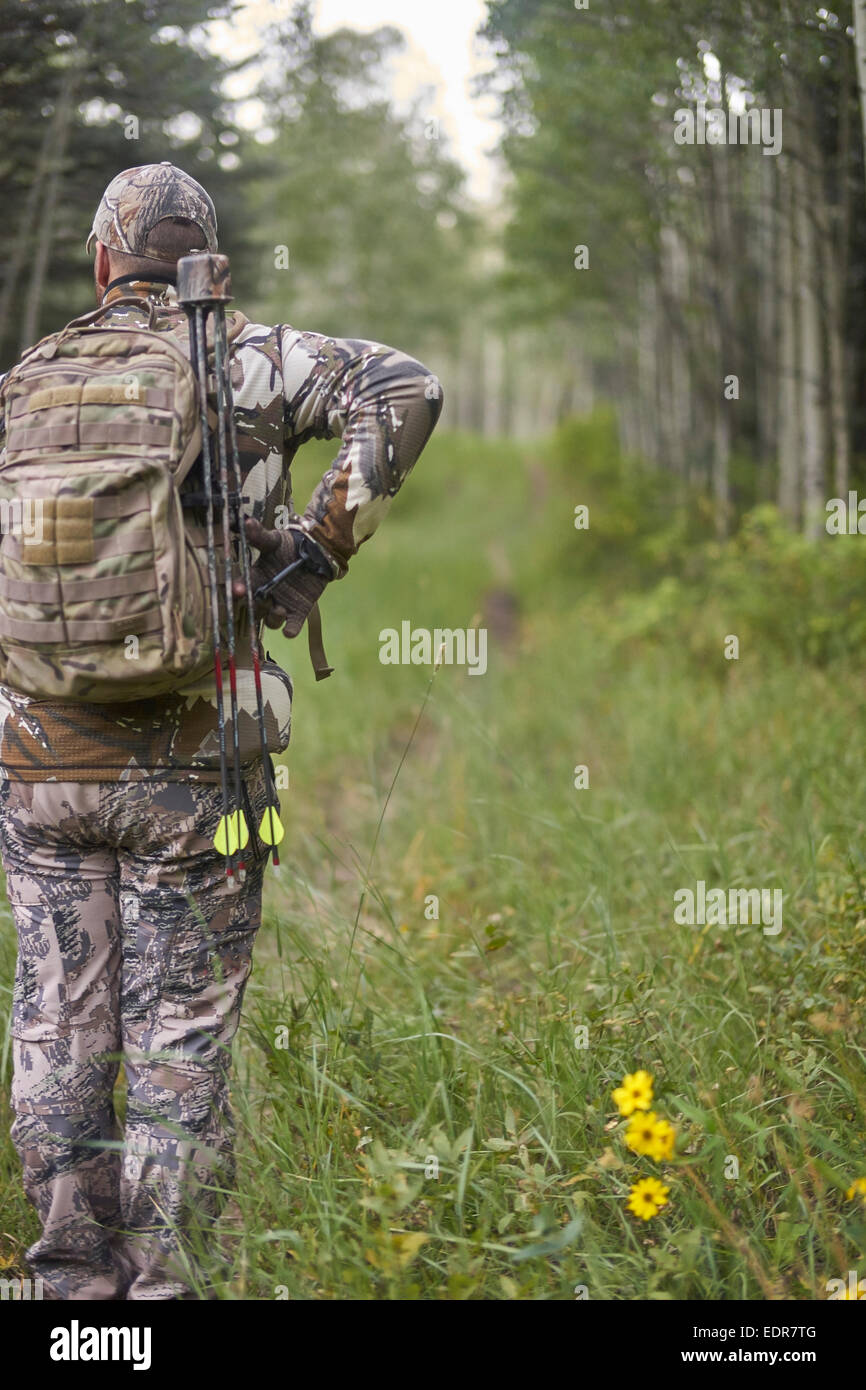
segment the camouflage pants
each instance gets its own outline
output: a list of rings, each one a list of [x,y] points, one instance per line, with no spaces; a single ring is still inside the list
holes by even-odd
[[[13,1139],[23,1165],[25,1189],[41,1220],[43,1234],[27,1253],[33,1274],[44,1280],[45,1296],[60,1299],[165,1299],[188,1296],[191,1238],[218,1210],[216,1190],[231,1172],[232,1129],[228,1098],[229,1059],[261,914],[262,863],[249,855],[246,882],[234,884],[211,843],[221,811],[220,788],[203,784],[161,782],[24,784],[5,782],[0,787],[0,825],[8,892],[17,928],[18,956],[13,1008]],[[121,1137],[112,1094],[122,1059],[127,1083],[126,1131]],[[259,819],[266,803],[261,765],[246,778],[252,811]]]

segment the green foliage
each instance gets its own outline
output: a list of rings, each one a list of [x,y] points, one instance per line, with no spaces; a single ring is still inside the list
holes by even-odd
[[[866,1231],[862,1210],[844,1194],[862,1168],[866,1099],[862,1085],[866,868],[860,843],[866,783],[853,728],[863,657],[840,648],[791,672],[788,629],[831,609],[849,581],[834,537],[819,547],[820,585],[781,604],[766,576],[808,572],[808,557],[768,511],[757,512],[726,548],[706,540],[711,517],[663,506],[656,481],[618,456],[608,417],[566,426],[542,456],[463,437],[436,437],[379,537],[358,559],[354,592],[329,594],[325,616],[339,674],[316,690],[299,656],[288,882],[272,885],[237,1093],[245,1114],[241,1222],[226,1251],[249,1296],[268,1298],[282,1285],[292,1298],[571,1299],[582,1284],[592,1298],[826,1297],[826,1279],[856,1267]],[[378,666],[377,629],[409,615],[416,624],[455,621],[504,581],[477,533],[499,536],[521,615],[513,636],[494,640],[488,677],[442,669],[392,798],[371,872],[366,864],[375,824],[425,691],[427,672]],[[612,1120],[611,1088],[638,1065],[656,1075],[660,1110],[678,1126],[680,1159],[662,1169],[671,1204],[646,1226],[624,1212],[629,1183],[660,1169],[629,1154]],[[717,930],[672,925],[673,890],[702,876],[707,882],[784,887],[784,929],[775,939],[750,926]],[[330,744],[344,673],[365,707],[352,750]],[[727,631],[753,632],[739,662],[724,662],[721,641]],[[716,571],[725,573],[726,625],[721,626],[709,600]],[[590,530],[573,531],[573,505],[590,498]],[[574,763],[589,764],[590,790],[573,790]],[[694,565],[692,618],[679,618]],[[289,1049],[273,1045],[279,1023],[289,1023]],[[438,921],[423,914],[428,894],[440,897]],[[575,1048],[575,1024],[588,1026],[589,1048]],[[623,638],[630,614],[644,618],[639,634]],[[727,1155],[738,1157],[740,1178],[725,1177]],[[703,647],[684,642],[690,619]]]
[[[0,228],[0,367],[11,365],[24,345],[90,306],[93,274],[83,248],[101,193],[114,174],[131,165],[170,159],[206,185],[217,207],[221,246],[231,257],[235,292],[248,312],[266,319],[394,343],[419,352],[432,340],[453,344],[462,321],[479,303],[481,287],[476,265],[478,228],[462,192],[463,176],[420,97],[414,111],[399,117],[385,93],[383,74],[403,38],[392,28],[361,35],[346,28],[324,38],[313,35],[308,5],[301,4],[265,38],[259,82],[251,93],[264,101],[270,127],[261,141],[237,127],[225,80],[239,68],[216,57],[205,42],[205,26],[231,13],[232,5],[211,0],[64,0],[0,1],[0,19],[10,56],[0,89],[0,193],[11,212]]]
[[[490,0],[484,32],[496,54],[487,86],[499,99],[506,130],[501,148],[510,173],[502,291],[516,320],[546,325],[552,338],[578,338],[592,360],[595,379],[624,416],[642,416],[642,443],[659,468],[709,483],[741,512],[773,492],[765,403],[781,388],[782,305],[794,292],[780,283],[778,227],[801,202],[835,248],[829,262],[842,273],[841,299],[858,295],[864,272],[864,166],[856,83],[851,4],[832,10],[774,0],[597,0],[581,11],[558,0]],[[784,113],[784,157],[764,157],[751,147],[675,143],[675,113],[702,103],[736,113],[745,93],[749,109]],[[851,381],[862,377],[863,338],[844,314],[838,328]],[[726,408],[724,430],[714,430],[723,378],[730,373],[739,377],[738,404]],[[866,422],[859,393],[849,403],[854,452],[861,452]],[[796,170],[811,161],[814,179],[806,196],[796,191]],[[819,292],[826,325],[831,278],[825,266]],[[820,367],[825,397],[837,363]],[[718,460],[731,443],[734,456],[721,476]],[[575,266],[574,250],[587,247],[588,263]],[[796,363],[797,388],[810,369]],[[807,136],[816,146],[812,157],[800,147]],[[772,326],[767,326],[766,307],[775,298]]]
[[[256,290],[260,312],[267,321],[284,321],[290,309],[292,322],[322,331],[375,339],[411,348],[435,338],[450,339],[478,294],[472,283],[472,258],[476,228],[462,196],[463,173],[446,152],[436,124],[423,109],[423,97],[408,117],[397,116],[383,90],[383,71],[404,40],[396,30],[383,28],[366,35],[345,28],[321,38],[313,34],[308,5],[302,5],[271,35],[279,77],[263,88],[275,140],[257,152],[247,169],[257,174],[250,192],[259,262]],[[288,274],[275,268],[275,242],[289,252]]]
[[[92,304],[92,270],[83,249],[100,196],[110,179],[123,168],[169,158],[207,185],[218,209],[221,237],[242,271],[246,231],[237,184],[228,145],[238,139],[220,87],[228,69],[202,46],[200,26],[212,17],[228,13],[232,6],[198,0],[62,0],[57,4],[42,0],[1,0],[0,19],[8,56],[0,89],[0,194],[9,213],[0,227],[0,259],[4,266],[0,328],[0,364],[5,370],[26,344],[21,338],[30,296],[36,294],[38,312],[34,337],[57,328]],[[48,272],[41,294],[33,289],[34,261],[44,252]],[[137,128],[124,123],[127,116],[135,117]]]
[[[620,455],[610,411],[603,411],[538,445],[437,434],[380,532],[322,604],[335,678],[316,687],[301,649],[269,637],[273,653],[295,668],[296,711],[283,872],[270,878],[233,1088],[241,1159],[236,1191],[204,1254],[224,1299],[570,1299],[580,1285],[595,1299],[825,1297],[826,1279],[857,1267],[866,1239],[863,1207],[844,1195],[863,1168],[866,1114],[863,1073],[866,774],[860,744],[864,571],[859,537],[825,537],[815,546],[789,533],[739,461],[733,472],[746,512],[733,539],[720,545],[701,492]],[[236,265],[236,288],[266,316],[401,342],[452,338],[477,310],[477,236],[447,151],[424,137],[422,108],[403,121],[387,105],[376,77],[396,43],[392,32],[314,37],[303,5],[273,38],[283,78],[272,89],[275,141],[262,145],[234,130],[220,86],[227,70],[187,36],[216,11],[199,0],[32,4],[1,7],[15,57],[0,95],[0,188],[14,212],[0,237],[7,266],[26,218],[31,178],[73,54],[80,68],[40,328],[53,327],[89,294],[80,246],[107,178],[126,163],[173,157],[212,188],[233,262],[248,236],[252,254]],[[635,4],[577,12],[548,0],[497,0],[489,18],[510,77],[508,155],[516,175],[509,298],[527,317],[587,312],[610,359],[612,305],[631,311],[635,276],[654,254],[670,176],[647,107],[659,82],[672,102],[677,54],[694,66],[697,39],[706,37],[772,91],[770,0],[755,8],[757,43],[738,37],[740,7]],[[659,1169],[627,1152],[609,1092],[634,1067],[648,1068],[679,1135],[678,1158],[662,1169],[672,1200],[647,1226],[626,1214],[628,1184]],[[785,925],[777,938],[752,927],[695,929],[672,923],[673,892],[693,881],[782,887]],[[5,1111],[0,1111],[0,1264],[15,1271],[36,1232],[8,1137],[9,1016],[14,940],[8,911],[0,922],[0,973]],[[381,665],[378,634],[407,618],[425,628],[483,625],[490,641],[488,674]],[[295,470],[298,504],[336,449],[308,447]],[[106,82],[117,108],[143,120],[134,155],[106,104]],[[576,277],[569,252],[576,240],[592,243],[599,280]],[[185,139],[165,122],[192,109],[202,133]],[[290,248],[290,277],[272,268],[277,244]],[[589,767],[589,789],[574,789],[575,764]],[[739,637],[740,660],[725,660],[726,635]],[[589,529],[573,527],[578,504],[589,506]],[[237,152],[239,168],[222,168],[220,150]],[[1,344],[7,360],[18,350],[11,328]],[[589,1047],[575,1047],[575,1026],[587,1026]]]
[[[581,542],[576,546],[574,536],[563,531],[558,550],[559,567],[564,576],[592,576],[593,582],[607,581],[618,591],[644,585],[663,573],[678,572],[706,531],[707,507],[697,490],[678,489],[669,476],[649,469],[641,460],[620,455],[612,411],[602,408],[588,418],[568,420],[558,429],[549,447],[550,460],[562,485],[574,488],[574,506],[585,505],[589,510],[589,527],[576,532]],[[551,499],[551,505],[560,506],[559,495]]]
[[[856,738],[864,660],[852,641],[809,643],[823,613],[850,612],[858,581],[857,538],[829,538],[809,552],[763,508],[727,546],[689,540],[710,519],[665,513],[652,481],[618,457],[608,418],[566,427],[543,453],[468,437],[436,436],[380,533],[323,605],[334,678],[316,687],[301,650],[279,641],[281,658],[296,669],[296,714],[282,871],[270,877],[232,1091],[240,1129],[237,1190],[203,1256],[223,1299],[573,1299],[583,1285],[592,1299],[826,1298],[826,1281],[858,1266],[866,1236],[863,1208],[845,1192],[863,1171],[866,900],[866,774]],[[429,683],[430,671],[379,664],[380,627],[489,621],[503,585],[519,603],[511,626],[491,628],[488,675],[439,670],[370,856],[378,821]],[[783,888],[784,930],[772,938],[755,926],[695,928],[673,924],[673,893],[701,877],[708,883]],[[609,1092],[638,1066],[656,1076],[657,1108],[678,1127],[678,1158],[662,1167],[628,1152]],[[2,1258],[15,1270],[35,1227],[17,1187],[17,1160],[3,1139]],[[625,1211],[630,1183],[660,1173],[672,1189],[668,1207],[644,1225]],[[300,492],[327,461],[325,445],[304,451]],[[590,497],[590,530],[573,530],[573,506]],[[741,633],[741,660],[723,660],[724,633]],[[9,914],[2,931],[5,992],[11,981]],[[590,788],[574,790],[574,764],[589,766]],[[352,739],[336,737],[352,701]],[[587,1026],[588,1047],[576,1047],[576,1024]]]
[[[671,479],[617,454],[613,422],[606,411],[587,419],[565,422],[550,444],[550,459],[563,485],[573,487],[575,500],[589,506],[590,528],[559,539],[557,583],[565,590],[581,580],[605,591],[611,605],[598,615],[608,641],[626,643],[639,639],[686,649],[718,670],[724,635],[739,637],[741,657],[781,657],[798,665],[804,662],[822,666],[843,657],[859,658],[866,641],[866,550],[859,535],[825,535],[815,544],[792,530],[774,505],[763,503],[746,512],[735,535],[725,544],[711,538],[712,512],[698,489],[672,490]]]
[[[232,1091],[240,1132],[237,1189],[203,1256],[223,1299],[572,1299],[583,1285],[592,1299],[826,1298],[826,1281],[862,1264],[864,1207],[845,1194],[862,1169],[866,1122],[863,1034],[866,999],[866,778],[857,728],[864,659],[851,641],[808,643],[822,613],[848,612],[856,589],[856,539],[828,538],[809,554],[761,509],[727,546],[674,539],[701,529],[699,517],[664,515],[647,483],[641,563],[627,569],[619,561],[636,546],[615,514],[642,484],[601,418],[566,430],[543,452],[449,435],[435,437],[386,525],[323,605],[334,678],[317,687],[300,649],[280,641],[281,658],[296,669],[296,713],[282,870],[270,877]],[[381,626],[462,624],[477,612],[491,628],[488,674],[442,667],[412,737],[431,672],[378,663]],[[782,888],[783,931],[768,937],[759,926],[691,927],[673,923],[673,892],[701,878],[709,884]],[[661,1166],[628,1152],[610,1094],[625,1073],[643,1066],[656,1077],[656,1108],[678,1128],[677,1158]],[[15,1269],[35,1227],[16,1185],[17,1161],[3,1139],[2,1258]],[[625,1211],[630,1184],[657,1174],[671,1187],[669,1206],[645,1225]],[[591,496],[590,530],[573,530],[573,505]],[[723,660],[726,632],[741,633],[740,661]],[[518,603],[509,625],[493,602],[506,589]],[[7,992],[12,959],[7,913],[1,935]],[[407,743],[409,748],[370,857],[377,827]],[[589,789],[574,789],[576,763],[590,768]],[[326,461],[324,445],[304,464],[312,476]],[[334,738],[352,708],[352,738]]]

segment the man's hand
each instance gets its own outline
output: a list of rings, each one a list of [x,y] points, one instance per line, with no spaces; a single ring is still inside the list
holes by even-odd
[[[262,618],[268,628],[282,628],[285,636],[292,638],[298,635],[311,609],[323,592],[331,576],[324,573],[327,563],[322,555],[321,574],[306,564],[301,565],[276,586],[265,599],[256,603],[256,618]],[[253,593],[300,557],[298,547],[302,534],[295,530],[267,529],[256,519],[247,518],[245,524],[247,542],[260,552],[251,574]],[[237,598],[245,597],[243,580],[235,580],[234,592]],[[313,547],[313,553],[320,548],[304,537],[305,544]]]

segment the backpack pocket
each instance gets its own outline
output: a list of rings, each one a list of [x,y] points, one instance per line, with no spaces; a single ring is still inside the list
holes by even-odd
[[[109,703],[140,700],[169,692],[180,680],[212,666],[212,644],[201,568],[186,534],[179,498],[171,472],[163,463],[91,461],[44,468],[39,479],[18,479],[15,465],[0,471],[0,503],[27,487],[31,495],[34,535],[6,531],[0,544],[0,680],[32,697]]]

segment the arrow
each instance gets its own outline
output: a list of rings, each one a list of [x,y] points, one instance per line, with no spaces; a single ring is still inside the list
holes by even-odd
[[[232,857],[240,850],[245,848],[249,842],[249,831],[245,815],[242,811],[238,810],[229,815],[224,815],[220,820],[213,842],[219,853],[227,857]]]
[[[211,448],[207,407],[206,314],[201,304],[192,303],[185,307],[189,317],[191,355],[194,359],[199,385],[199,404],[202,434],[202,468],[205,481],[207,537],[208,571],[211,605],[211,620],[214,648],[216,692],[218,723],[220,775],[223,815],[221,826],[227,822],[229,804],[226,751],[225,719],[221,654],[221,641],[214,533],[214,512],[211,467]],[[226,831],[222,837],[227,848],[219,850],[227,857],[226,872],[228,877],[234,877],[234,857],[237,847],[231,848],[231,837]]]
[[[266,733],[259,649],[259,626],[255,617],[255,604],[252,586],[252,570],[243,514],[240,503],[242,483],[238,449],[231,374],[226,371],[224,384],[229,428],[229,459],[233,477],[235,505],[234,521],[238,533],[242,575],[247,600],[251,656],[254,675],[257,721],[267,797],[270,804],[263,817],[259,833],[260,841],[271,848],[273,867],[278,867],[280,862],[277,847],[285,833],[279,814],[279,802],[273,782],[273,774]],[[225,319],[223,314],[217,326],[221,341],[223,361],[228,360]]]
[[[259,829],[259,837],[263,843],[275,848],[281,843],[285,835],[285,829],[277,809],[270,806],[265,811]]]
[[[225,327],[224,305],[218,304],[213,307],[214,329],[214,372],[216,385],[217,413],[216,439],[222,514],[227,651],[230,687],[230,706],[231,714],[235,815],[241,815],[240,850],[248,843],[249,837],[241,810],[241,776],[239,723],[235,650],[235,626],[233,592],[229,467],[226,423],[227,398],[225,386],[227,374],[227,343]],[[245,864],[241,853],[237,867],[241,881],[245,876]],[[224,837],[231,845],[231,833]]]

